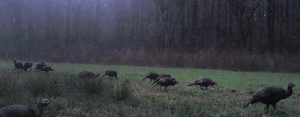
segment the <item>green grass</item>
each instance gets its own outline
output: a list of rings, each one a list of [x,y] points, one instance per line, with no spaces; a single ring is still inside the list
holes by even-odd
[[[47,116],[77,116],[82,117],[87,116],[91,117],[104,116],[122,117],[123,116],[138,117],[142,116],[161,117],[179,117],[186,116],[195,117],[202,116],[229,117],[239,117],[260,116],[264,115],[264,105],[260,104],[253,105],[246,109],[242,109],[243,104],[251,97],[243,93],[259,89],[265,86],[273,85],[286,88],[289,82],[296,84],[295,93],[292,97],[282,101],[278,104],[278,108],[289,113],[290,116],[300,116],[300,86],[296,86],[300,83],[300,74],[260,72],[240,72],[221,70],[198,69],[188,68],[170,68],[148,67],[109,65],[68,64],[62,63],[48,63],[56,70],[48,75],[41,73],[14,73],[9,77],[21,79],[25,83],[38,87],[40,87],[34,78],[49,78],[50,80],[57,79],[60,84],[67,84],[70,79],[76,79],[76,75],[81,71],[90,71],[102,73],[106,70],[116,70],[121,80],[117,81],[100,81],[100,84],[113,88],[104,88],[98,83],[90,83],[88,88],[80,88],[86,92],[95,92],[94,89],[100,90],[101,94],[95,93],[95,95],[83,93],[79,90],[73,89],[71,85],[60,86],[60,90],[64,93],[57,95],[50,95],[51,101],[53,102],[46,112]],[[148,81],[140,81],[149,72],[168,73],[175,77],[180,83],[172,88],[167,92],[161,91],[157,88],[152,88]],[[32,104],[39,97],[35,95],[41,92],[41,96],[47,95],[47,92],[38,90],[24,88],[21,92],[25,92],[22,98],[18,97],[11,99],[9,95],[0,97],[0,106],[15,103]],[[217,87],[210,88],[207,92],[195,87],[187,87],[186,85],[204,76],[209,76],[219,83]],[[14,68],[12,62],[0,61],[0,71],[6,73],[8,69]],[[269,116],[289,116],[287,115],[274,111],[269,113]],[[44,85],[45,89],[49,90],[54,85]],[[231,92],[232,88],[238,92]],[[8,84],[7,89],[11,89]],[[32,93],[36,94],[34,95],[27,95]],[[41,84],[45,81],[40,80]]]

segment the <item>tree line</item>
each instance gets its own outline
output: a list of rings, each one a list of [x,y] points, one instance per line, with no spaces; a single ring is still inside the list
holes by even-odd
[[[142,56],[151,55],[159,57],[165,55],[180,53],[180,55],[214,51],[218,55],[225,55],[237,52],[249,53],[249,55],[269,55],[274,58],[277,55],[288,57],[299,54],[300,46],[299,34],[300,26],[300,0],[25,0],[0,0],[0,48],[1,58],[40,59],[48,59],[54,61],[63,61],[86,62],[103,61],[103,58],[111,58],[116,55],[124,56],[137,51],[144,53]]]

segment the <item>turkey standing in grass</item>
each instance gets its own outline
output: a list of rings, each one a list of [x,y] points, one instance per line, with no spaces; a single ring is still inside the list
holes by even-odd
[[[209,86],[213,86],[218,84],[209,78],[204,78],[199,80],[198,80],[193,83],[194,84],[190,84],[187,86],[191,86],[198,85],[201,87],[205,87],[207,91],[207,87]]]
[[[24,63],[23,67],[24,71],[28,71],[28,68],[31,72],[32,65],[34,64],[30,63]]]
[[[282,88],[273,86],[267,87],[264,88],[258,91],[254,94],[252,98],[244,107],[245,108],[249,106],[250,104],[254,104],[258,102],[260,102],[266,105],[266,109],[268,110],[269,106],[272,105],[275,110],[277,110],[276,107],[277,102],[281,101],[279,100],[285,99],[289,97],[293,94],[293,87],[295,87],[296,86],[292,83],[289,83],[287,90],[285,90]]]
[[[36,64],[35,70],[41,71],[42,69],[43,68],[47,66],[44,62],[43,62]]]
[[[43,99],[38,102],[40,103],[38,103],[36,108],[32,108],[28,106],[22,105],[11,105],[4,107],[0,109],[0,117],[41,117],[43,113],[44,108],[48,106],[50,102],[46,99]]]
[[[155,81],[151,84],[153,85],[157,83],[160,79],[166,77],[170,77],[171,79],[171,75],[167,74],[162,74],[160,75],[153,80]]]
[[[51,71],[55,71],[50,67],[46,66],[44,67],[39,71],[45,71],[43,72],[49,73]]]
[[[81,78],[96,78],[100,76],[99,72],[98,74],[96,74],[92,72],[86,71],[82,71],[84,72],[80,72],[78,76]]]
[[[117,80],[118,79],[117,74],[117,72],[112,70],[107,70],[103,76],[101,77],[107,76],[111,78],[115,78]]]
[[[150,79],[150,83],[151,81],[155,81],[156,78],[160,76],[158,73],[151,72],[147,74],[147,76],[142,80],[149,79]]]
[[[157,85],[160,85],[160,90],[163,85],[165,88],[166,91],[167,89],[167,87],[176,85],[178,83],[175,78],[167,77],[161,77],[163,78],[159,79],[159,81],[155,83],[157,84],[153,87],[159,86]]]
[[[22,69],[23,71],[23,63],[19,62],[18,63],[15,59],[14,62],[14,68],[15,70]]]

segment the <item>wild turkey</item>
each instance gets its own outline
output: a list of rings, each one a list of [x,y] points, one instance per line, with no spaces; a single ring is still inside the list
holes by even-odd
[[[19,62],[18,63],[15,59],[14,62],[14,68],[15,70],[22,69],[23,71],[23,63]]]
[[[118,79],[117,74],[117,72],[112,70],[107,70],[102,77],[107,76],[111,78],[113,78]]]
[[[176,85],[178,83],[175,78],[167,77],[161,77],[163,78],[159,79],[159,81],[155,83],[157,84],[153,87],[159,86],[157,85],[160,85],[160,90],[163,85],[165,88],[166,91],[167,89],[167,87]]]
[[[84,72],[81,72],[77,75],[81,78],[96,78],[100,76],[99,72],[98,74],[96,74],[92,72],[86,71],[82,71]]]
[[[171,75],[167,74],[162,74],[160,75],[153,80],[155,81],[151,84],[153,85],[157,83],[160,79],[166,77],[170,77],[171,79]]]
[[[44,108],[48,106],[50,102],[46,99],[42,99],[42,101],[41,99],[35,108],[28,107],[30,106],[22,105],[11,105],[4,107],[0,109],[0,117],[41,117],[43,113]]]
[[[23,67],[24,71],[28,71],[28,68],[31,72],[32,65],[34,64],[30,63],[24,63]]]
[[[193,83],[188,85],[189,86],[199,85],[201,87],[205,87],[206,91],[207,89],[207,87],[216,85],[218,84],[209,78],[203,78],[199,80],[198,80]]]
[[[283,99],[285,99],[289,97],[293,94],[293,87],[295,87],[296,86],[292,83],[289,83],[288,86],[287,90],[284,90],[283,88],[272,86],[266,87],[258,91],[254,94],[252,98],[244,107],[245,108],[249,106],[250,104],[254,104],[258,102],[260,102],[266,105],[266,109],[268,110],[269,106],[272,105],[275,110],[277,110],[276,107],[277,102],[278,102]]]
[[[36,64],[35,70],[41,71],[42,69],[43,68],[47,66],[44,62],[43,62]]]
[[[45,71],[43,72],[50,73],[48,72],[53,71],[55,70],[50,67],[46,66],[44,67],[39,71]]]
[[[160,76],[158,73],[151,72],[147,74],[147,76],[142,80],[149,79],[150,79],[150,83],[151,81],[155,81],[156,78]]]

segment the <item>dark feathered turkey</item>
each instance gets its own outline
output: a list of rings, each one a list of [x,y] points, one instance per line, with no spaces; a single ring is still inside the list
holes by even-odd
[[[107,70],[102,77],[105,76],[109,76],[107,77],[118,79],[117,72],[112,70]]]
[[[47,99],[42,99],[36,106],[35,108],[30,107],[25,105],[11,105],[4,107],[0,109],[0,117],[41,117],[43,113],[44,108],[48,106],[49,102]]]
[[[150,79],[150,83],[151,81],[155,81],[156,78],[160,76],[158,73],[151,72],[147,74],[147,76],[142,80],[149,79]]]
[[[26,71],[30,70],[30,72],[33,64],[31,63],[24,63],[23,67],[24,71]]]
[[[43,62],[36,64],[35,70],[41,71],[42,69],[43,68],[47,66],[44,62]]]
[[[100,73],[96,74],[92,72],[86,71],[82,71],[84,72],[81,72],[77,75],[81,78],[96,78],[101,75],[99,74]]]
[[[166,77],[170,77],[171,79],[171,75],[167,74],[162,74],[160,75],[153,80],[155,81],[151,84],[153,85],[157,83],[160,79]]]
[[[167,90],[167,87],[176,85],[178,83],[175,78],[167,77],[162,77],[162,78],[158,80],[160,81],[156,82],[156,85],[154,87],[158,86],[159,84],[161,89],[162,86],[166,88],[164,89]]]
[[[260,90],[255,93],[250,101],[244,106],[245,108],[249,106],[250,104],[254,104],[258,102],[260,102],[266,105],[267,110],[271,104],[275,110],[276,109],[276,105],[280,100],[285,99],[289,97],[293,94],[293,87],[295,87],[295,85],[293,83],[289,83],[287,90],[281,89],[283,88],[273,86],[267,87],[264,88]]]
[[[43,72],[49,73],[50,71],[54,71],[54,69],[50,68],[52,67],[47,66],[43,67],[40,71],[45,71]]]
[[[201,87],[205,87],[207,91],[207,87],[216,85],[216,81],[215,83],[212,79],[208,78],[201,78],[203,79],[198,80],[193,83],[188,85],[188,86],[192,86],[197,85]]]
[[[23,71],[23,63],[19,62],[18,63],[15,59],[14,62],[14,68],[15,70],[22,69]]]

